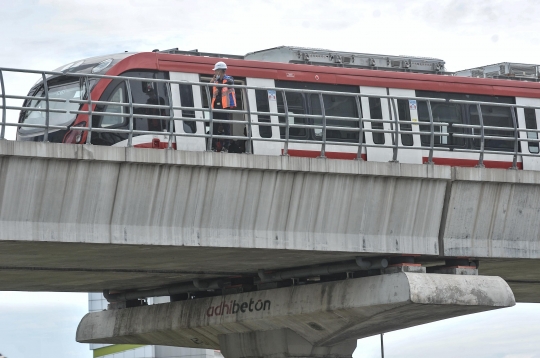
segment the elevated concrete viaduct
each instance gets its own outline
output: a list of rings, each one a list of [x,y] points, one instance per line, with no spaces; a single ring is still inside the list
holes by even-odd
[[[174,315],[219,302],[228,295],[177,302],[151,307],[137,307],[91,314],[82,321],[78,337],[83,342],[149,342],[168,345],[165,337],[192,337],[212,347],[228,347],[274,335],[315,355],[350,356],[348,339],[459,315],[512,305],[515,300],[504,279],[519,302],[540,302],[540,225],[540,173],[524,171],[282,157],[22,142],[0,141],[0,290],[112,292],[130,292],[181,285],[198,280],[238,277],[256,278],[268,273],[333,263],[337,265],[357,259],[387,259],[395,267],[336,283],[325,282],[238,294],[260,299],[275,295],[301,295],[302,290],[325,290],[343,285],[342,297],[344,320],[319,338],[310,338],[290,324],[264,326],[266,318],[283,322],[283,311],[273,311],[277,316],[236,317],[232,322],[217,318],[194,321],[193,326]],[[227,357],[282,354],[297,357],[284,346],[258,353],[246,343],[242,352],[228,351]],[[479,262],[482,276],[462,276],[412,272],[472,273]],[[168,328],[153,325],[143,317],[156,314]],[[342,315],[340,306],[319,308],[334,317]],[[242,330],[235,325],[254,318],[254,329]],[[293,312],[302,301],[282,302]],[[347,304],[348,295],[371,298]],[[408,319],[397,323],[391,311]],[[417,282],[431,281],[433,290]],[[310,316],[316,327],[326,327]],[[470,299],[461,302],[461,292]]]

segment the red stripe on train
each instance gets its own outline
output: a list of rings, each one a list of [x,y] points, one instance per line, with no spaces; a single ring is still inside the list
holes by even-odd
[[[288,152],[289,155],[295,157],[300,157],[315,158],[320,157],[320,151],[304,150],[289,149]],[[352,160],[357,159],[357,153],[339,152],[326,152],[326,157],[330,159],[337,159]],[[366,160],[366,153],[361,154],[362,159]],[[283,149],[282,152],[283,155]]]
[[[478,160],[472,159],[448,158],[433,158],[433,162],[437,165],[443,165],[459,167],[474,167],[478,164]],[[300,157],[315,158],[320,157],[320,151],[290,149],[288,152],[289,156]],[[509,169],[512,165],[512,161],[502,161],[484,160],[484,166],[487,168]],[[326,152],[326,157],[332,159],[338,159],[353,160],[357,158],[357,153],[337,152]],[[523,169],[523,164],[519,162],[517,164],[518,169]],[[421,162],[425,163],[428,161],[428,157],[423,157]],[[362,159],[367,160],[367,156],[364,152],[362,155]]]
[[[478,164],[478,160],[474,159],[445,158],[437,158],[433,157],[433,162],[438,165],[443,165],[459,167],[474,167]],[[484,160],[484,167],[489,168],[510,169],[512,165],[512,161],[502,161]],[[523,169],[523,163],[519,162],[517,164],[518,169]],[[423,163],[427,163],[429,157],[423,157]]]

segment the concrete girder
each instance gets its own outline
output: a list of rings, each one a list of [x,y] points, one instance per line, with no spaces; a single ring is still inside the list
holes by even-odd
[[[514,296],[506,282],[499,277],[428,274],[402,272],[393,274],[283,288],[131,308],[90,313],[83,318],[78,327],[76,340],[83,343],[148,344],[221,349],[227,358],[251,357],[254,352],[259,356],[269,357],[302,356],[321,356],[350,357],[354,348],[353,342],[359,338],[462,315],[511,306],[515,304]],[[278,343],[270,341],[262,345],[256,342],[277,337],[290,343]],[[297,347],[303,354],[297,355],[292,347]]]
[[[315,158],[212,153],[28,142],[0,141],[0,290],[99,292],[103,290],[131,290],[161,287],[198,279],[237,275],[255,275],[259,269],[277,270],[351,260],[358,256],[420,255],[423,263],[455,257],[477,258],[482,262],[480,273],[502,277],[510,283],[519,302],[540,302],[540,226],[536,222],[540,209],[540,172],[355,161]]]

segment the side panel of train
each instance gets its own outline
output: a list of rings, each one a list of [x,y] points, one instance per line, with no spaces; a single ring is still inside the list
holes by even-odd
[[[430,126],[422,123],[429,122],[427,103],[420,101],[394,100],[394,106],[385,98],[361,97],[361,113],[359,114],[353,97],[324,95],[323,99],[326,116],[361,117],[368,119],[392,120],[391,111],[396,108],[398,120],[418,122],[418,125],[405,123],[399,125],[402,132],[398,137],[400,147],[397,158],[398,162],[420,164],[428,161],[430,137],[419,132],[430,131]],[[433,160],[436,164],[458,166],[474,166],[478,164],[479,153],[462,152],[458,150],[480,150],[479,140],[454,137],[453,133],[474,134],[474,130],[452,127],[452,124],[479,124],[478,114],[475,106],[447,103],[432,103],[433,121],[450,123],[449,127],[435,127],[437,131],[448,135],[435,138],[435,147],[449,149],[445,151],[434,150]],[[421,91],[406,89],[310,83],[267,79],[247,78],[238,80],[238,84],[271,88],[286,88],[348,92],[373,95],[393,95],[407,97],[422,97],[458,99],[540,106],[540,99],[476,95]],[[281,91],[247,90],[250,111],[283,113],[283,116],[252,115],[252,132],[253,138],[285,138],[285,127],[265,126],[264,123],[285,124],[284,104]],[[365,131],[362,142],[369,145],[362,148],[362,157],[370,161],[386,162],[393,159],[393,123],[381,123],[364,121],[364,129],[383,129],[386,133]],[[320,124],[320,120],[295,117],[295,114],[317,115],[321,113],[320,99],[317,95],[288,92],[286,96],[289,124]],[[317,157],[321,155],[321,144],[312,142],[321,141],[321,130],[290,127],[289,138],[296,141],[288,145],[288,154],[292,156]],[[496,153],[485,153],[484,166],[495,168],[511,168],[512,162],[513,141],[486,140],[485,149]],[[513,128],[513,121],[510,109],[493,106],[482,106],[484,125]],[[207,107],[205,95],[197,85],[188,91],[194,97],[173,95],[173,105],[186,106],[202,104]],[[326,145],[327,158],[352,159],[357,158],[357,147],[346,145]],[[538,129],[539,110],[517,109],[518,128]],[[283,154],[284,143],[254,140],[252,144],[254,154],[276,155]],[[359,141],[359,132],[332,130],[327,130],[327,141],[355,144]],[[203,138],[178,137],[178,149],[189,150],[201,150],[205,145]],[[540,158],[518,156],[518,169],[540,170]],[[532,142],[521,142],[520,153],[538,154],[538,144]],[[207,79],[193,74],[171,73],[171,79],[181,79],[194,81]],[[175,126],[177,133],[196,133],[189,126],[178,121]],[[356,125],[352,123],[329,119],[326,125],[335,127]],[[232,135],[245,135],[243,124],[233,124]],[[486,131],[486,135],[513,137],[513,131],[494,132]],[[537,139],[536,132],[520,132],[520,138]],[[245,99],[239,98],[240,109],[246,109]],[[199,132],[204,129],[202,122],[197,122]],[[232,119],[243,120],[245,116],[237,115]],[[203,113],[193,114],[198,118],[204,118]],[[176,116],[187,116],[179,111]],[[308,140],[312,143],[301,143]]]
[[[234,84],[265,87],[269,90],[248,89],[246,99],[244,90],[237,90],[238,109],[282,114],[278,116],[251,115],[253,141],[237,140],[232,142],[233,151],[242,152],[251,147],[254,154],[282,155],[285,147],[283,142],[256,140],[285,138],[285,128],[276,125],[285,123],[287,118],[290,125],[300,124],[321,125],[321,120],[308,117],[321,114],[321,99],[318,95],[287,92],[286,97],[288,112],[286,117],[282,92],[273,89],[283,88],[317,90],[375,95],[392,95],[408,97],[424,97],[483,101],[523,105],[540,106],[540,99],[451,93],[408,89],[316,83],[264,78],[243,78],[236,76]],[[323,95],[322,99],[326,115],[331,116],[391,120],[395,110],[401,133],[398,137],[399,148],[397,158],[398,162],[419,164],[427,162],[429,155],[430,136],[419,132],[430,131],[427,103],[422,101],[406,100],[391,100],[374,97],[361,97],[360,112],[353,96]],[[432,103],[433,122],[444,122],[450,125],[434,128],[446,136],[435,136],[434,146],[443,150],[434,150],[433,160],[436,164],[456,166],[474,166],[478,164],[479,153],[473,152],[462,152],[480,150],[479,140],[459,136],[459,134],[479,134],[474,129],[459,127],[454,125],[479,125],[479,117],[476,106],[446,102]],[[346,159],[357,159],[359,140],[368,145],[362,147],[361,158],[371,161],[387,162],[393,159],[394,149],[394,123],[365,121],[362,140],[358,131],[336,130],[335,127],[349,127],[358,128],[358,123],[327,118],[327,126],[335,128],[327,130],[327,141],[340,144],[327,144],[324,155],[329,158]],[[131,71],[123,74],[128,76],[147,77],[148,81],[132,87],[134,101],[138,103],[169,105],[180,107],[208,108],[208,94],[205,89],[195,85],[171,85],[170,94],[166,85],[150,81],[154,78],[168,78],[175,81],[209,82],[210,76],[184,72]],[[321,155],[322,129],[289,127],[289,137],[288,154],[292,156],[317,157]],[[208,146],[207,139],[200,137],[188,137],[189,133],[202,134],[209,132],[208,121],[175,120],[174,130],[177,135],[172,141],[175,149],[191,151],[204,151]],[[485,151],[484,166],[494,168],[510,168],[512,164],[513,141],[487,139],[485,143]],[[485,126],[507,127],[508,131],[484,131],[487,136],[513,137],[513,117],[509,108],[484,105],[481,110]],[[141,135],[133,137],[133,145],[137,147],[167,148],[170,137],[164,135]],[[517,109],[517,122],[519,129],[537,129],[540,111],[531,109]],[[108,85],[101,99],[113,102],[125,102],[125,85],[120,83]],[[165,121],[154,121],[150,119],[137,119],[135,114],[134,129],[167,132],[169,128]],[[91,142],[98,144],[121,146],[127,145],[126,135],[94,134]],[[120,117],[107,118],[96,116],[95,127],[121,128],[126,126],[126,120]],[[540,170],[540,157],[520,156],[518,158],[518,169]],[[174,110],[174,116],[204,120],[208,114],[204,111]],[[522,141],[518,150],[524,154],[538,154],[538,143]],[[247,125],[234,122],[231,126],[231,134],[240,137],[246,136]],[[537,139],[537,133],[524,131],[519,134],[521,139]],[[240,113],[232,115],[233,120],[247,120],[247,115]],[[109,112],[122,109],[109,106],[101,109]],[[169,110],[159,110],[161,115],[170,115]],[[411,121],[419,124],[399,123],[401,121]],[[371,132],[371,128],[387,132]]]

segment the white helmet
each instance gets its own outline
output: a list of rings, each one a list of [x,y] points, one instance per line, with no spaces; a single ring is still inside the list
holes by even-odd
[[[224,62],[220,61],[216,63],[213,69],[214,71],[217,70],[225,70],[227,69],[227,65]]]

